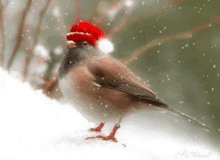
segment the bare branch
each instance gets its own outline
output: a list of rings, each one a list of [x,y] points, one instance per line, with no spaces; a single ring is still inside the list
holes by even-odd
[[[122,17],[122,18],[118,24],[117,24],[111,29],[109,34],[108,37],[109,38],[111,39],[112,35],[117,32],[126,25],[126,23],[132,13],[134,9],[134,7],[132,7],[127,10],[129,11],[126,11],[124,17]]]
[[[170,5],[174,3],[172,2],[170,2],[165,8],[165,6],[160,10],[156,10],[152,12],[153,11],[142,13],[144,14],[140,14],[134,17],[131,18],[133,19],[129,19],[128,15],[126,18],[124,16],[124,22],[122,18],[122,20],[119,24],[114,27],[113,28],[110,32],[109,36],[107,37],[111,38],[114,34],[115,33],[116,33],[122,30],[126,27],[127,28],[129,28],[130,25],[133,25],[141,21],[143,21],[143,19],[147,19],[148,18],[156,15],[161,14],[162,11],[166,11],[170,9]],[[131,11],[130,15],[132,13]]]
[[[6,10],[10,2],[10,0],[6,0],[4,3],[4,6],[5,10]]]
[[[33,56],[33,51],[38,42],[40,33],[41,31],[41,27],[44,16],[48,8],[51,1],[52,0],[47,0],[45,5],[41,11],[39,15],[39,19],[37,25],[37,27],[34,40],[32,47],[29,49],[28,50],[28,54],[25,60],[23,75],[23,77],[24,79],[22,80],[25,80],[28,74],[28,70],[29,68],[30,62]]]
[[[0,50],[1,54],[0,60],[1,58],[0,62],[1,60],[1,66],[4,67],[4,58],[5,44],[5,30],[3,13],[4,13],[4,8],[2,3],[1,0],[0,1],[0,28],[1,40],[1,44],[0,48],[1,46],[1,52]]]
[[[20,8],[16,10],[10,15],[10,17],[6,15],[5,21],[5,25],[6,24],[11,21],[12,21],[18,17],[20,17],[21,16],[23,12],[22,13],[23,9],[24,8]],[[7,9],[4,5],[4,10],[8,10]]]
[[[61,39],[63,44],[66,44],[66,36],[67,32],[66,31],[66,27],[65,29],[66,26],[63,20],[61,13],[60,13],[56,15],[57,22],[59,26],[59,30],[61,35]],[[55,8],[56,6],[59,10],[60,12],[60,8],[59,5],[56,0],[52,0],[52,2]]]
[[[167,36],[163,36],[159,38],[154,40],[147,44],[133,51],[132,55],[128,57],[121,60],[121,62],[126,63],[124,64],[130,63],[134,60],[138,58],[137,57],[146,53],[146,51],[156,46],[160,43],[165,43],[167,42],[180,40],[187,39],[191,38],[191,37],[199,31],[209,27],[213,23],[220,23],[220,16],[217,16],[213,17],[206,23],[202,25],[198,26],[195,27],[186,32],[182,33],[184,32],[173,34],[171,34]]]
[[[22,36],[25,22],[26,17],[32,3],[32,0],[28,0],[26,5],[22,14],[21,20],[19,24],[17,29],[17,33],[16,40],[17,40],[11,56],[10,55],[9,61],[7,65],[7,70],[9,71],[12,66],[14,59],[20,46],[22,40]]]
[[[44,73],[44,78],[43,76],[44,83],[41,87],[43,91],[46,95],[50,97],[55,96],[54,93],[56,91],[55,89],[58,83],[58,76],[57,71],[54,75],[54,71],[56,68],[57,63],[61,61],[60,60],[64,57],[61,55],[57,55],[53,52],[51,50],[50,54],[50,58],[51,57],[49,61],[47,61],[48,65],[47,64],[47,68]]]
[[[194,28],[188,31],[192,32],[192,34],[196,34],[197,32],[206,28],[211,27],[211,24],[214,23],[220,23],[220,16],[216,16],[211,18],[208,20],[210,21],[202,25],[194,27]]]
[[[58,83],[58,77],[56,77],[56,78],[52,80],[48,80],[47,83],[46,83],[42,86],[43,92],[44,93],[48,96],[50,96],[52,92],[53,92],[55,88]]]
[[[108,10],[110,11],[117,10],[120,10],[123,6],[125,0],[121,0],[120,2],[116,4],[112,7]],[[106,16],[109,12],[107,11],[105,12],[104,12],[97,18],[93,21],[93,23],[98,24],[102,23],[101,22]]]
[[[74,21],[77,22],[78,21],[80,17],[80,13],[82,6],[82,0],[74,0],[75,3],[74,6],[75,17]]]

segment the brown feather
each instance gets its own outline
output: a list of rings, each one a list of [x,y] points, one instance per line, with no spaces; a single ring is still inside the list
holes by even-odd
[[[94,78],[94,82],[104,87],[110,88],[116,90],[126,93],[126,95],[134,100],[141,101],[151,104],[161,106],[159,105],[168,106],[163,102],[157,98],[156,93],[151,89],[149,85],[147,85],[139,79],[124,65],[120,62],[112,58],[106,57],[101,57],[103,58],[95,59],[91,60],[87,65],[89,71],[90,71]]]

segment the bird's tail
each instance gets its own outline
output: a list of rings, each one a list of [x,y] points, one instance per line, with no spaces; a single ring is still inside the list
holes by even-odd
[[[179,115],[190,122],[191,122],[196,125],[202,128],[203,129],[207,130],[207,131],[211,132],[211,128],[210,130],[205,124],[200,122],[196,120],[194,119],[196,118],[193,118],[181,112],[169,107],[167,105],[165,106],[157,106],[159,107],[169,111],[178,115]]]

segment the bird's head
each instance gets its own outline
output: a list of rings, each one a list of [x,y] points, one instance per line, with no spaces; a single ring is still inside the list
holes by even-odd
[[[76,66],[81,62],[84,60],[88,60],[92,58],[101,56],[109,53],[113,51],[114,48],[112,43],[107,39],[103,31],[102,31],[97,27],[93,24],[85,22],[81,22],[74,24],[71,28],[70,33],[67,34],[67,43],[68,52],[63,59],[60,66],[59,73],[61,77],[67,73],[70,69]]]
[[[97,49],[102,52],[102,53],[107,54],[113,51],[114,48],[112,43],[107,39],[103,31],[102,31],[97,27],[93,24],[86,22],[81,22],[74,24],[71,28],[70,33],[67,34],[67,40],[68,40],[66,44],[69,49],[79,48],[81,49],[85,49],[93,47]]]

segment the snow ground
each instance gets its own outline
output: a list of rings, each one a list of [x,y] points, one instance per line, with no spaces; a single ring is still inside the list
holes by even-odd
[[[204,139],[208,138],[206,134],[201,134],[201,129],[189,136],[190,131],[187,132],[187,127],[182,126],[183,130],[177,131],[168,124],[163,124],[162,127],[168,128],[166,130],[157,125],[165,120],[162,118],[157,118],[152,114],[147,115],[152,119],[146,119],[145,123],[137,117],[143,116],[141,113],[136,115],[136,118],[125,118],[116,136],[120,143],[116,143],[98,140],[84,140],[87,136],[91,136],[95,133],[89,133],[87,128],[94,127],[93,123],[89,122],[71,106],[67,104],[61,104],[44,96],[40,91],[33,91],[28,84],[24,84],[0,69],[0,154],[0,160],[26,160],[24,159],[32,160],[37,159],[70,160],[109,159],[156,160],[188,159],[199,160],[219,160],[220,158],[217,154]],[[107,134],[113,126],[107,127],[103,131]],[[127,144],[125,148],[121,143]]]

